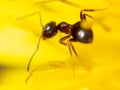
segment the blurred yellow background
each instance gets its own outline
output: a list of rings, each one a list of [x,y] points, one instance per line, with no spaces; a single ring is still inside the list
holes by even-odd
[[[0,63],[0,90],[6,90],[10,89],[15,90],[23,89],[28,90],[38,90],[36,89],[45,90],[49,89],[54,90],[120,90],[120,54],[119,56],[120,50],[120,27],[119,23],[120,17],[120,12],[119,10],[120,6],[120,2],[117,0],[67,0],[79,4],[80,8],[71,6],[61,2],[62,1],[56,1],[44,4],[35,5],[36,2],[44,1],[46,0],[5,0],[0,2]],[[59,33],[54,37],[45,41],[41,40],[40,47],[31,64],[30,70],[37,69],[32,75],[27,84],[24,83],[29,74],[26,69],[29,59],[34,51],[35,50],[39,35],[41,34],[42,29],[40,25],[39,15],[35,15],[18,20],[16,19],[18,18],[32,13],[38,11],[41,13],[42,21],[43,25],[51,21],[56,21],[57,24],[63,21],[73,24],[78,21],[80,17],[79,14],[80,10],[87,8],[89,9],[93,8],[94,9],[100,9],[108,7],[110,4],[111,6],[107,10],[95,12],[89,12],[89,14],[96,18],[96,20],[88,19],[93,24],[92,28],[94,33],[94,40],[92,44],[83,44],[78,42],[73,44],[79,56],[78,58],[74,57],[71,58],[68,51],[68,48],[64,46],[59,44],[58,40],[65,35],[61,33]],[[75,66],[75,75],[73,75],[72,62],[74,62]]]

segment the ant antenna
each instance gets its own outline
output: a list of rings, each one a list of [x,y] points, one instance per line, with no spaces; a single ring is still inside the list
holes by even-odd
[[[38,43],[36,49],[32,55],[28,63],[27,70],[28,71],[29,71],[30,65],[33,58],[37,52],[39,48],[41,37],[42,39],[42,35],[40,35],[38,41]],[[38,12],[36,12],[36,14],[38,13],[40,18],[40,23],[43,29],[42,19],[41,18],[41,14]],[[33,15],[32,13],[31,15]],[[34,14],[35,14],[35,13],[34,13]]]
[[[42,35],[40,35],[38,41],[38,43],[36,49],[29,60],[27,68],[27,71],[29,71],[30,65],[33,58],[37,52],[39,48],[41,37],[42,39]]]
[[[30,65],[33,58],[37,52],[39,48],[41,37],[42,39],[42,35],[39,36],[39,37],[37,46],[34,52],[30,58],[28,63],[27,70],[28,71],[29,71]],[[32,15],[39,14],[41,27],[43,28],[42,19],[41,18],[41,14],[38,12],[34,12],[34,13],[24,16],[17,18],[18,19],[22,19],[28,17]]]
[[[47,1],[43,1],[35,3],[35,5],[44,4],[44,3],[48,3],[56,1],[59,1],[65,4],[75,7],[79,8],[84,7],[76,3],[66,0],[45,0]]]
[[[17,20],[26,18],[27,17],[37,14],[39,14],[40,19],[40,23],[43,29],[42,18],[41,20],[41,15],[38,11],[33,13],[32,13],[21,17],[17,18]]]

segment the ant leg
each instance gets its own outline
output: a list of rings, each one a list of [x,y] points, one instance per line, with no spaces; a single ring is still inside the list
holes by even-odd
[[[46,1],[41,1],[34,4],[36,5],[43,4],[52,2],[57,1],[61,1],[59,0],[44,0]]]
[[[110,7],[103,9],[84,9],[81,11],[80,12],[80,18],[81,20],[85,19],[86,21],[86,16],[91,18],[94,19],[96,19],[94,17],[90,15],[85,13],[83,15],[83,11],[90,12],[96,11],[100,11],[108,9]],[[110,29],[110,27],[105,25],[106,24],[104,24],[99,20],[94,20],[99,24],[104,28],[105,28],[106,31],[109,31]]]
[[[63,37],[59,40],[59,44],[60,43],[66,46],[68,45],[64,42],[62,41],[64,41],[70,37],[72,35],[68,35],[64,37]]]
[[[76,3],[66,0],[60,0],[61,2],[69,5],[75,7],[79,8],[84,7]]]
[[[93,18],[93,17],[87,14],[83,14],[83,11],[88,12],[101,11],[108,9],[109,7],[102,9],[84,9],[80,11],[80,19],[86,19],[86,15],[87,16],[91,18]]]
[[[81,20],[86,19],[86,15],[87,16],[91,18],[95,18],[87,14],[83,14],[82,10],[80,13],[80,18]]]
[[[68,42],[68,49],[71,56],[72,56],[72,53],[71,46]]]
[[[72,53],[70,44],[68,44],[64,42],[62,41],[64,41],[70,37],[72,35],[68,35],[64,37],[62,37],[59,41],[59,43],[64,44],[62,45],[68,46],[68,49],[71,56],[72,56]]]
[[[66,36],[60,39],[59,42],[60,43],[66,46],[68,46],[69,51],[71,56],[72,56],[72,54],[71,47],[76,56],[78,56],[78,55],[74,47],[71,42],[74,40],[72,39],[71,38],[68,42],[68,44],[64,43],[63,41],[64,41],[72,35],[67,35],[69,36]]]
[[[71,42],[75,40],[71,39],[68,41],[68,47],[70,52],[72,51],[70,51],[71,49],[72,48],[73,51],[73,50],[76,56],[78,56],[77,52],[76,51],[74,47]],[[75,66],[74,66],[74,62],[72,61],[73,63],[72,64],[73,75],[75,75]],[[70,48],[70,47],[72,47]],[[71,53],[72,54],[72,53]]]
[[[73,45],[72,46],[72,41],[73,41],[75,40],[71,39],[68,41],[69,48],[70,46],[77,57],[78,55]]]
[[[43,1],[35,3],[35,5],[37,5],[47,3],[57,1],[59,1],[68,5],[79,8],[84,7],[76,3],[66,0],[45,0],[47,1]]]
[[[83,20],[81,19],[86,19],[86,15],[87,16],[91,18],[95,18],[87,14],[83,14],[83,11],[89,12],[98,11],[99,9],[98,10],[92,9],[82,9],[84,10],[80,11],[80,19]],[[100,8],[100,10],[101,10],[101,9]]]
[[[71,39],[67,42],[69,43],[67,44],[62,41],[64,41],[72,35],[67,35],[69,36],[66,36],[60,39],[59,42],[64,45],[69,47],[68,48],[68,49],[71,56],[72,56],[72,51],[73,49],[73,53],[74,52],[77,57],[78,55],[74,47],[71,42],[75,40]],[[74,64],[73,62],[72,65],[73,75],[75,75],[75,71]],[[71,49],[72,47],[72,50]]]

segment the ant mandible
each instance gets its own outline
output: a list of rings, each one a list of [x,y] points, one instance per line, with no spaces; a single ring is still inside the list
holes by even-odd
[[[83,27],[84,22],[88,22],[86,20],[86,16],[91,17],[89,18],[93,18],[93,17],[85,13],[83,13],[84,11],[87,12],[99,11],[107,9],[107,8],[104,9],[84,9],[80,11],[80,20],[76,22],[76,23],[72,25],[66,22],[62,22],[57,25],[56,26],[56,22],[54,21],[52,21],[48,23],[44,26],[43,26],[41,18],[41,14],[38,12],[33,13],[22,17],[18,18],[19,19],[30,16],[35,14],[39,14],[40,19],[40,23],[42,27],[43,30],[41,35],[39,37],[38,43],[36,49],[32,55],[28,63],[27,70],[28,71],[29,71],[30,65],[33,58],[37,52],[39,48],[40,40],[42,39],[44,40],[54,37],[58,32],[59,31],[63,33],[68,34],[66,36],[62,37],[59,41],[60,44],[67,46],[70,54],[72,57],[72,49],[74,53],[77,57],[78,55],[73,45],[72,46],[72,42],[79,42],[89,44],[87,43],[92,43],[93,39],[93,32],[91,27],[87,28]],[[79,5],[66,0],[60,0],[61,2],[77,7],[79,7]],[[63,42],[67,39],[69,39],[67,43]],[[35,4],[37,4],[41,3],[39,2],[37,3]],[[45,3],[47,2],[42,2]],[[48,2],[50,2],[49,0]],[[70,38],[71,37],[73,38]]]

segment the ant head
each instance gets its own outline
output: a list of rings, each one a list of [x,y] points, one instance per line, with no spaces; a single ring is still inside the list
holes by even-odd
[[[57,34],[57,30],[56,23],[54,21],[47,23],[43,28],[43,30],[42,35],[43,39],[50,38],[56,35]]]

